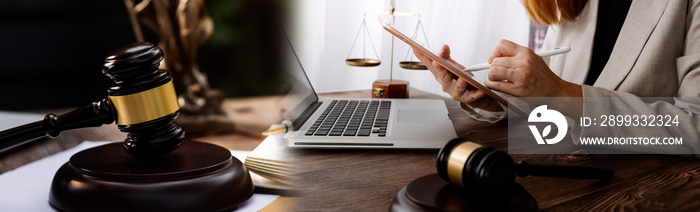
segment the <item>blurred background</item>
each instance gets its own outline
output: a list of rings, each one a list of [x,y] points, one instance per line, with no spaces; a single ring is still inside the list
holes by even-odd
[[[201,71],[206,74],[212,87],[224,91],[228,97],[242,97],[279,94],[283,92],[279,84],[278,74],[284,64],[281,60],[278,50],[287,44],[280,40],[281,26],[286,25],[285,21],[287,16],[289,5],[294,1],[272,0],[206,0],[206,5],[214,24],[214,32],[206,43],[198,51],[197,63]]]
[[[292,10],[294,20],[292,41],[308,75],[316,90],[321,92],[364,89],[370,89],[373,81],[377,79],[388,79],[391,65],[393,65],[393,79],[409,80],[409,86],[441,95],[447,96],[428,71],[408,70],[399,67],[399,61],[406,60],[409,46],[396,38],[394,45],[394,64],[391,64],[391,35],[380,26],[377,16],[369,15],[365,17],[364,13],[381,13],[390,11],[390,0],[362,0],[344,1],[322,0],[296,0]],[[528,46],[530,21],[520,1],[516,0],[396,0],[396,12],[417,13],[421,16],[408,16],[396,17],[395,28],[409,36],[413,35],[420,19],[424,28],[425,38],[420,31],[417,40],[436,53],[444,43],[450,45],[453,59],[466,66],[485,62],[499,39],[507,39],[524,46]],[[382,62],[379,67],[355,67],[346,65],[344,60],[348,58],[363,19],[366,21],[368,32],[371,37]],[[359,38],[350,57],[361,57],[362,38]],[[374,56],[370,42],[368,39],[365,45],[367,56]],[[486,80],[486,72],[476,72],[476,78],[482,82]]]
[[[396,40],[392,50],[390,35],[382,29],[375,16],[364,16],[365,13],[378,13],[390,11],[390,0],[361,0],[345,1],[323,0],[205,0],[206,8],[214,23],[213,35],[198,49],[196,61],[200,71],[207,75],[211,87],[223,91],[227,97],[242,97],[272,95],[284,92],[280,87],[275,74],[283,63],[274,55],[283,43],[279,41],[279,24],[283,25],[313,85],[318,92],[369,89],[374,80],[387,79],[393,65],[393,79],[409,80],[412,87],[447,96],[428,71],[404,70],[397,63],[412,55],[407,45]],[[20,110],[75,107],[106,97],[106,91],[113,83],[100,72],[104,58],[109,51],[136,41],[129,20],[123,0],[84,1],[72,0],[24,0],[20,1],[1,1],[0,6],[0,94],[0,110]],[[485,62],[498,39],[508,39],[528,47],[528,38],[531,24],[520,2],[515,0],[480,1],[476,0],[396,0],[396,11],[421,14],[417,16],[397,17],[395,27],[406,34],[412,34],[421,20],[425,35],[419,37],[436,53],[444,43],[451,46],[453,58],[465,66]],[[344,60],[350,55],[356,57],[362,47],[371,52],[374,47],[382,64],[376,67],[354,67],[346,65]],[[367,34],[374,40],[352,47],[363,19],[367,25]],[[146,41],[158,43],[158,37],[146,27],[142,26]],[[475,74],[480,81],[486,80],[486,71]],[[393,51],[394,64],[390,63]],[[137,5],[142,0],[134,0]]]
[[[0,1],[0,68],[0,110],[24,110],[73,107],[80,106],[107,97],[107,89],[114,83],[101,73],[104,57],[112,50],[136,41],[123,0],[86,1],[72,0],[22,0],[22,1]],[[204,2],[214,23],[214,33],[198,51],[197,62],[201,71],[206,74],[212,87],[224,91],[227,97],[239,97],[278,94],[280,90],[275,81],[275,73],[278,63],[272,55],[280,42],[274,42],[275,32],[286,15],[282,0],[209,0]],[[158,44],[158,37],[146,27],[141,26],[146,41]],[[142,2],[135,0],[135,4]]]

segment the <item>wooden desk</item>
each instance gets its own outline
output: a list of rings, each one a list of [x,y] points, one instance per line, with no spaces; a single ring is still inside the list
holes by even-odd
[[[517,160],[526,160],[531,163],[560,163],[594,165],[612,168],[616,176],[612,181],[606,182],[535,177],[517,179],[534,197],[542,210],[549,211],[651,210],[686,211],[700,211],[700,160],[677,156],[654,155],[512,155]],[[286,202],[284,207],[294,207],[303,211],[386,211],[397,192],[413,179],[436,172],[435,165],[436,151],[336,150],[302,151],[297,153],[306,189],[300,198]],[[227,113],[237,121],[238,129],[247,133],[215,132],[195,137],[195,139],[213,142],[231,149],[252,150],[262,139],[255,134],[265,129],[272,123],[277,123],[274,106],[279,99],[271,97],[226,100],[225,106]],[[65,132],[57,139],[48,139],[0,156],[0,173],[76,145],[84,140],[123,140],[125,135],[112,124],[102,127]],[[472,120],[463,113],[455,101],[411,88],[411,98],[445,99],[458,136],[506,151],[507,127],[506,123],[489,124]],[[368,97],[370,90],[321,94],[323,96],[352,97]]]
[[[610,168],[615,171],[615,178],[609,181],[563,179],[539,177],[525,177],[517,180],[536,200],[541,210],[546,211],[658,210],[678,211],[682,210],[699,211],[700,205],[700,160],[686,157],[662,155],[512,155],[515,160],[526,160],[531,164],[540,163],[594,165]],[[387,211],[393,198],[401,188],[414,179],[429,174],[436,173],[435,167],[437,151],[335,150],[306,150],[297,153],[306,189],[294,204],[300,211]],[[458,103],[449,99],[417,90],[410,89],[411,98],[445,99],[458,136],[505,151],[507,150],[507,123],[490,124],[472,120],[460,109]],[[328,93],[321,96],[346,97],[369,97],[368,91]]]

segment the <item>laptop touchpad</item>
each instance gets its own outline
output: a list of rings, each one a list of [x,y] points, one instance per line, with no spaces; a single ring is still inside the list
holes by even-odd
[[[440,122],[444,120],[444,112],[437,110],[398,110],[398,122],[408,122],[431,123]]]

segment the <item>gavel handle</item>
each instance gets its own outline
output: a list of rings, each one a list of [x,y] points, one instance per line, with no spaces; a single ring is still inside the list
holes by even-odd
[[[530,175],[535,176],[558,177],[562,178],[585,179],[609,179],[613,177],[614,173],[612,170],[598,167],[590,166],[568,165],[532,165],[528,164],[524,161],[521,161],[517,166],[517,172],[518,176],[523,177]]]
[[[46,136],[53,138],[58,137],[62,131],[88,127],[95,127],[114,122],[114,117],[112,107],[105,99],[87,105],[65,114],[58,116],[51,114],[46,115],[43,121],[39,121],[24,125],[0,132],[0,155],[2,153]]]

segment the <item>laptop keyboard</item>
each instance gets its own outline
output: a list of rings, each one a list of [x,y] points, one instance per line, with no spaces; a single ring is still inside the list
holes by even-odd
[[[373,133],[380,137],[385,137],[388,125],[388,121],[391,105],[391,101],[370,100],[332,100],[330,104],[316,120],[311,127],[305,134],[307,136],[362,136],[366,137]]]

